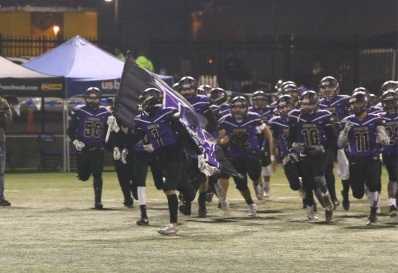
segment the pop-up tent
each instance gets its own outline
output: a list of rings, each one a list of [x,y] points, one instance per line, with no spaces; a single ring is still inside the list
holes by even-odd
[[[39,105],[40,115],[39,115],[41,127],[39,131],[32,132],[28,131],[34,124],[34,111],[29,111],[25,120],[26,124],[19,123],[19,128],[24,127],[27,129],[16,134],[7,134],[7,137],[10,139],[9,152],[18,151],[19,147],[23,147],[32,148],[42,136],[46,134],[45,125],[45,111],[45,103],[50,97],[54,100],[60,100],[62,109],[64,109],[63,104],[65,95],[64,90],[64,78],[48,75],[34,71],[14,63],[0,56],[0,96],[25,97],[21,103],[14,105],[14,110],[18,115],[22,103],[29,101],[34,102],[35,106]],[[62,139],[62,144],[66,142],[66,129],[67,113],[64,111],[62,115],[63,125],[63,129],[62,134],[54,134],[54,139],[58,138]],[[10,156],[16,160],[20,160],[27,154],[16,152],[16,157]],[[65,143],[61,151],[64,159],[66,158],[65,147]],[[31,146],[22,146],[30,141]],[[64,160],[64,170],[66,170],[66,160]]]
[[[51,75],[65,77],[66,89],[66,97],[70,97],[81,94],[90,86],[94,86],[98,87],[103,91],[105,95],[110,95],[115,94],[119,87],[121,76],[123,71],[124,63],[112,55],[94,45],[80,36],[75,37],[42,55],[35,58],[25,63],[24,66],[39,72]],[[166,79],[171,78],[167,76],[162,76]]]
[[[64,82],[62,77],[56,77],[37,72],[14,63],[0,56],[0,95],[10,95],[18,97],[64,97]]]
[[[124,64],[114,56],[106,52],[80,37],[76,36],[57,47],[40,56],[37,57],[23,64],[27,68],[50,75],[64,77],[66,86],[66,97],[70,97],[75,95],[82,94],[88,86],[97,86],[102,88],[105,93],[110,92],[114,92],[118,87],[116,82],[120,79]]]
[[[35,58],[23,64],[27,68],[46,74],[65,78],[65,99],[83,94],[87,87],[95,86],[100,88],[105,96],[110,96],[115,95],[119,87],[121,77],[123,71],[124,63],[112,55],[108,53],[86,40],[76,35],[75,37],[42,55]],[[63,121],[64,135],[64,170],[70,170],[70,153],[69,142],[66,137],[67,117],[67,105],[65,104]],[[168,76],[161,76],[166,80],[172,78]]]

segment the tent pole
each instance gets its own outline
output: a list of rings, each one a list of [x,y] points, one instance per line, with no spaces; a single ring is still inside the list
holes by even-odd
[[[65,115],[66,104],[66,100],[64,98],[63,102],[62,117],[62,127],[63,133],[62,131],[63,137],[63,171],[66,172],[67,172],[66,153],[66,135],[65,120],[66,116]]]
[[[70,172],[70,162],[69,145],[69,141],[67,135],[68,112],[67,91],[67,79],[63,79],[65,80],[64,84],[65,92],[64,90],[63,109],[63,137],[63,164],[64,162],[63,166],[64,172]]]
[[[45,132],[45,99],[43,94],[42,93],[41,100],[41,134],[44,134]]]

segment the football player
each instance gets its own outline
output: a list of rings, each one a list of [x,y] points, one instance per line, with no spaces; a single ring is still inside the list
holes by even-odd
[[[218,142],[225,150],[225,154],[235,168],[243,177],[234,177],[235,184],[245,200],[249,210],[249,216],[253,217],[256,216],[256,205],[253,200],[248,186],[247,175],[251,178],[255,185],[262,185],[261,180],[261,153],[263,152],[259,138],[270,139],[272,138],[270,130],[262,121],[260,115],[248,111],[249,103],[247,99],[241,95],[231,100],[231,113],[223,117],[219,123],[219,138]],[[226,198],[228,186],[228,175],[222,174],[220,179],[220,183],[224,193],[223,198]],[[220,201],[224,210],[228,208],[226,199]],[[271,146],[270,151],[274,151]],[[272,141],[268,143],[272,144]]]
[[[383,93],[388,90],[396,90],[398,87],[398,81],[389,80],[385,82],[384,82],[381,87],[381,92]]]
[[[227,92],[223,88],[217,87],[211,89],[209,94],[209,98],[211,105],[210,107],[212,111],[214,116],[217,120],[217,121],[230,112],[230,106],[228,102],[229,98]],[[209,177],[209,187],[207,197],[207,201],[211,203],[214,194],[219,195],[220,193],[220,188],[218,182],[219,175],[217,174]],[[210,133],[216,138],[218,137],[218,129]],[[220,146],[218,151],[222,152],[222,148]]]
[[[11,206],[11,203],[5,198],[4,191],[4,177],[6,165],[6,131],[7,127],[11,124],[12,118],[12,110],[6,98],[0,97],[0,207],[6,206]]]
[[[95,198],[94,207],[96,209],[103,209],[102,198],[102,190],[103,184],[102,175],[104,158],[105,136],[108,125],[108,119],[111,115],[111,113],[106,107],[100,106],[101,91],[95,87],[89,87],[85,93],[85,104],[78,106],[71,111],[68,132],[69,136],[74,147],[77,152],[77,166],[78,178],[82,181],[87,181],[92,174],[93,178],[94,194]]]
[[[339,122],[348,115],[349,105],[348,101],[350,96],[339,94],[340,90],[339,82],[333,76],[326,76],[320,80],[320,91],[323,95],[323,97],[320,101],[320,108],[327,110],[332,113],[332,120],[334,123],[337,132],[340,126]],[[337,142],[335,143],[331,143],[331,146],[327,148],[326,176],[329,192],[335,207],[339,205],[339,202],[336,195],[334,170],[334,162],[338,159],[342,158],[338,165],[345,168],[345,170],[339,170],[340,176],[342,176],[342,186],[343,208],[348,211],[349,207],[349,184],[347,176],[343,176],[340,174],[347,173],[348,164],[343,165],[342,162],[348,162],[345,158],[344,150],[337,151]]]
[[[212,88],[210,85],[204,84],[202,85],[200,85],[197,89],[197,93],[200,95],[209,96],[210,92]]]
[[[303,190],[300,172],[299,168],[298,159],[298,155],[289,152],[288,142],[289,126],[289,121],[288,114],[293,108],[293,98],[289,95],[283,95],[279,97],[277,105],[278,115],[274,116],[269,122],[272,132],[277,153],[276,152],[277,161],[281,163],[283,167],[285,175],[289,183],[290,188],[294,191],[299,191],[301,196],[303,196]]]
[[[146,139],[144,146],[145,151],[151,154],[151,164],[159,171],[161,179],[155,179],[156,187],[162,190],[167,198],[169,211],[170,223],[166,226],[158,231],[163,235],[175,235],[177,231],[178,211],[178,200],[176,191],[184,187],[183,171],[184,172],[182,161],[184,157],[183,152],[183,141],[184,129],[180,123],[178,117],[178,113],[176,109],[162,107],[163,95],[161,91],[155,88],[148,88],[143,92],[141,105],[143,112],[135,118],[135,123],[134,134],[137,141]],[[187,192],[184,192],[184,196],[188,196]]]
[[[211,109],[216,119],[218,120],[222,117],[230,112],[230,106],[228,102],[229,98],[227,93],[223,88],[217,87],[218,88],[213,88],[211,89],[209,94],[209,98],[211,105]]]
[[[390,216],[393,217],[397,216],[397,207],[396,198],[398,191],[398,93],[394,90],[389,89],[383,92],[381,99],[382,104],[384,112],[382,116],[385,122],[385,127],[388,135],[390,139],[390,143],[384,146],[382,154],[383,162],[387,170],[389,179],[388,186],[388,192],[390,211]]]
[[[255,187],[256,197],[261,200],[265,197],[269,197],[270,187],[270,179],[272,175],[272,163],[275,159],[271,157],[271,151],[269,151],[269,147],[274,145],[272,144],[268,144],[274,140],[270,139],[266,139],[264,142],[264,138],[261,138],[261,144],[263,148],[262,168],[263,188]],[[252,95],[252,105],[249,109],[249,111],[259,114],[263,122],[267,124],[273,115],[274,107],[270,107],[272,100],[270,95],[267,95],[263,90],[257,90]]]
[[[194,107],[195,112],[206,118],[207,124],[206,128],[208,132],[214,132],[217,127],[216,119],[211,109],[209,97],[197,94],[197,80],[190,76],[185,76],[178,81],[178,92]],[[196,156],[191,153],[187,153],[187,161],[186,171],[195,189],[199,191],[198,202],[198,215],[202,218],[207,217],[207,211],[206,204],[208,188],[208,178],[204,174],[199,171]],[[184,202],[180,207],[181,212],[186,215],[191,215],[191,202],[184,198]],[[190,157],[193,155],[194,158]]]
[[[367,93],[368,101],[368,113],[378,114],[383,112],[382,105],[378,103],[378,99],[375,94],[370,93],[368,89],[364,87],[358,87],[354,89],[352,93],[353,94],[360,91],[365,93],[366,95]],[[382,89],[383,91],[385,87],[383,83]],[[391,85],[386,85],[389,86]]]
[[[281,87],[282,94],[286,94],[291,96],[292,100],[293,106],[297,108],[298,104],[300,96],[300,92],[297,86],[297,84],[291,81],[286,81]]]
[[[133,195],[132,174],[132,165],[128,165],[127,159],[125,154],[124,154],[127,148],[126,145],[128,143],[126,138],[127,128],[123,128],[123,130],[119,129],[119,132],[110,132],[110,137],[107,143],[109,147],[113,152],[113,158],[115,169],[117,176],[122,192],[124,199],[123,205],[128,208],[132,208],[134,203]]]
[[[349,101],[353,114],[343,119],[344,128],[340,133],[337,145],[341,148],[347,146],[346,152],[349,160],[350,174],[350,185],[354,197],[359,199],[363,197],[365,193],[365,184],[366,186],[367,194],[370,204],[370,211],[368,219],[368,225],[377,222],[377,212],[379,197],[379,193],[381,189],[381,166],[380,157],[382,146],[389,144],[389,138],[386,132],[383,119],[378,115],[369,113],[368,104],[368,97],[366,93],[361,91],[353,93]]]
[[[309,220],[316,219],[314,213],[314,201],[311,193],[314,191],[316,196],[320,203],[325,209],[325,217],[326,223],[331,223],[333,214],[333,205],[327,185],[325,174],[327,152],[327,147],[335,141],[336,135],[331,119],[332,114],[328,111],[319,109],[319,98],[317,92],[310,90],[303,92],[300,98],[300,109],[296,110],[292,110],[289,114],[289,137],[288,135],[289,148],[294,154],[299,153],[299,161],[305,195],[305,205],[307,209],[307,215]]]

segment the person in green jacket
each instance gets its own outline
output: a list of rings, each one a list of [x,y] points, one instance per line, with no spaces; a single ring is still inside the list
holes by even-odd
[[[139,55],[136,59],[136,62],[139,67],[142,68],[143,68],[152,72],[154,72],[154,66],[150,59],[145,56],[141,51]]]

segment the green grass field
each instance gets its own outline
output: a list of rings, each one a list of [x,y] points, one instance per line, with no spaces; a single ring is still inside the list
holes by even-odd
[[[229,218],[224,218],[215,201],[209,205],[209,219],[196,219],[196,206],[192,218],[180,217],[179,235],[175,237],[161,237],[156,231],[168,221],[167,205],[162,194],[154,189],[150,180],[148,194],[151,226],[147,227],[136,226],[135,221],[139,215],[138,208],[126,209],[122,206],[122,196],[114,173],[105,173],[104,206],[108,209],[103,211],[91,210],[93,196],[91,183],[78,182],[74,175],[56,174],[11,174],[6,176],[8,198],[13,204],[12,208],[0,208],[0,272],[146,272],[162,273],[169,272],[341,272],[357,273],[398,272],[398,221],[387,216],[385,206],[376,226],[365,227],[368,208],[367,200],[354,201],[350,213],[338,208],[333,225],[305,222],[305,211],[300,209],[301,203],[296,193],[290,191],[280,172],[273,178],[272,199],[258,203],[258,217],[254,219],[247,218],[245,207],[236,190],[231,187],[229,198],[231,202],[231,214]],[[382,204],[387,207],[385,191]]]

